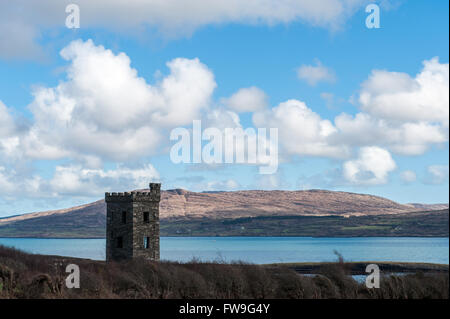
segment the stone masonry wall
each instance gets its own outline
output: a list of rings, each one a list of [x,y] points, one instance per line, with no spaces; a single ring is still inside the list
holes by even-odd
[[[160,260],[159,219],[160,184],[150,183],[150,192],[107,193],[105,193],[105,200],[107,204],[107,227],[106,250],[106,260],[120,260],[140,257],[151,260]],[[123,248],[118,248],[118,237],[122,237]],[[124,224],[122,218],[122,212],[126,212],[126,223]],[[149,246],[145,248],[144,244],[147,237]],[[148,221],[144,218],[146,211],[148,214]]]

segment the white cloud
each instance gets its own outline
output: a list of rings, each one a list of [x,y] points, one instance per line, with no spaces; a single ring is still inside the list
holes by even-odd
[[[368,0],[324,0],[319,2],[310,0],[254,0],[250,1],[232,0],[155,0],[151,1],[143,0],[124,1],[120,0],[79,0],[75,3],[80,7],[81,28],[99,27],[120,32],[134,30],[138,31],[149,27],[158,29],[162,34],[170,36],[189,35],[197,29],[204,26],[212,24],[240,23],[254,25],[262,24],[267,25],[284,24],[296,21],[301,21],[311,25],[333,29],[338,29],[357,10],[365,4]],[[3,26],[0,30],[0,40],[0,55],[4,57],[21,57],[25,54],[29,57],[34,53],[41,53],[37,41],[39,34],[42,30],[64,28],[66,2],[50,0],[31,1],[25,0],[15,0],[14,2],[0,1],[0,21],[8,21],[8,26]],[[10,20],[15,27],[11,28]]]
[[[406,183],[411,183],[415,181],[416,181],[417,177],[415,172],[410,170],[406,170],[402,172],[401,172],[400,176],[403,182]]]
[[[205,114],[205,118],[202,122],[202,129],[213,129],[217,135],[221,136],[222,153],[223,159],[234,158],[236,162],[240,164],[258,165],[278,167],[278,139],[274,136],[270,130],[266,130],[265,135],[252,127],[245,128],[241,125],[239,116],[237,113],[220,108],[210,110]],[[251,157],[250,150],[256,151],[255,158],[251,161],[245,162]],[[217,167],[214,163],[210,165]]]
[[[159,180],[159,174],[152,165],[148,164],[141,167],[133,168],[118,166],[114,169],[107,170],[101,169],[87,169],[77,165],[63,166],[56,166],[53,176],[47,180],[37,175],[29,176],[25,176],[14,170],[8,170],[4,167],[0,167],[0,189],[2,189],[2,196],[12,199],[23,198],[27,199],[32,198],[55,198],[64,196],[77,197],[92,197],[96,196],[101,197],[105,191],[130,190],[144,188],[148,187],[149,181]]]
[[[128,160],[154,153],[161,140],[165,130],[175,126],[188,124],[201,116],[202,111],[208,107],[210,98],[216,85],[212,72],[197,59],[175,59],[166,64],[171,72],[154,86],[148,84],[143,78],[139,77],[136,70],[130,67],[130,59],[123,53],[115,54],[101,46],[96,46],[91,40],[84,42],[78,40],[73,42],[61,51],[63,58],[70,61],[67,80],[52,88],[39,87],[33,91],[34,101],[29,105],[34,117],[34,123],[29,132],[22,142],[27,156],[34,158],[55,159],[70,156],[75,157],[80,155],[93,156],[114,160]]]
[[[0,139],[3,137],[7,137],[11,135],[15,129],[15,125],[12,117],[9,110],[8,109],[0,99]]]
[[[432,165],[427,167],[427,175],[425,176],[424,183],[428,184],[437,185],[443,184],[447,182],[448,182],[449,174],[449,166],[447,165]]]
[[[329,143],[330,137],[338,132],[330,121],[322,119],[319,115],[307,107],[305,103],[297,100],[288,100],[267,111],[254,113],[253,120],[255,127],[278,128],[280,144],[283,146],[283,150],[288,154],[293,155],[298,155],[319,156],[335,158],[345,158],[348,154],[348,150],[345,146],[339,145],[334,145]]]
[[[286,180],[285,174],[281,168],[275,174],[259,175],[261,174],[256,175],[254,180],[253,185],[250,185],[251,189],[272,190],[289,189],[291,185]]]
[[[256,127],[274,127],[279,129],[280,141],[282,148],[281,153],[285,155],[299,155],[318,156],[336,158],[348,158],[351,149],[355,147],[376,146],[387,149],[391,152],[407,156],[424,154],[433,145],[443,144],[448,141],[448,126],[431,121],[421,120],[417,121],[379,118],[370,113],[360,112],[353,116],[345,113],[338,115],[333,122],[323,119],[303,102],[296,100],[288,100],[271,109],[254,113],[253,122]],[[442,116],[446,116],[445,111]]]
[[[267,106],[268,102],[267,103],[268,98],[266,94],[260,89],[256,87],[250,87],[248,88],[243,88],[239,90],[230,97],[222,100],[222,103],[232,110],[238,112],[252,112],[264,110]]]
[[[15,186],[14,184],[6,174],[6,168],[2,166],[0,166],[0,188],[3,194],[1,195],[7,195],[15,190]]]
[[[92,169],[85,169],[79,166],[72,166],[64,167],[60,166],[56,167],[54,176],[50,182],[51,189],[59,195],[82,196],[91,196],[103,194],[106,191],[121,189],[125,191],[134,189],[147,188],[149,181],[153,181],[159,179],[159,175],[153,166],[149,164],[140,168],[134,168],[118,167],[114,170]]]
[[[205,191],[231,191],[236,190],[239,188],[240,184],[234,180],[232,179],[227,179],[229,180],[217,181],[211,181],[209,182],[196,185],[196,188],[200,188]]]
[[[321,82],[327,82],[331,83],[335,82],[336,78],[334,71],[322,65],[320,61],[316,59],[316,65],[303,65],[297,69],[297,74],[298,78],[307,82],[309,85],[314,86]]]
[[[424,154],[433,145],[438,145],[449,141],[448,127],[449,115],[448,111],[449,97],[449,65],[439,63],[438,57],[423,62],[423,70],[414,78],[404,73],[375,70],[363,84],[358,99],[359,105],[363,112],[358,113],[354,116],[344,113],[335,118],[335,125],[340,134],[334,134],[332,143],[357,146],[377,145],[397,154],[410,156]]]
[[[241,128],[242,126],[240,122],[240,118],[238,114],[232,111],[227,110],[223,108],[210,109],[206,114],[202,122],[203,128],[212,127],[222,130],[226,128]]]
[[[9,110],[0,99],[0,164],[5,162],[12,161],[16,161],[20,144],[20,137],[24,130],[19,128]]]
[[[102,169],[104,160],[126,162],[154,154],[168,144],[163,138],[173,126],[191,125],[193,119],[202,119],[203,128],[215,127],[222,131],[226,128],[242,128],[238,111],[253,111],[254,128],[279,128],[280,157],[284,160],[293,155],[347,159],[339,176],[354,185],[374,185],[386,183],[390,172],[396,168],[390,152],[406,155],[421,155],[433,145],[448,142],[448,125],[445,120],[437,121],[437,114],[422,119],[405,116],[392,118],[366,108],[369,104],[362,105],[363,111],[355,115],[341,114],[332,121],[323,118],[300,100],[288,100],[271,109],[267,108],[265,93],[255,87],[241,89],[224,102],[232,110],[210,107],[212,94],[216,86],[213,73],[197,59],[174,59],[168,63],[169,74],[151,86],[130,65],[130,60],[125,53],[116,54],[90,41],[75,41],[61,51],[61,55],[69,61],[67,79],[54,87],[38,87],[33,92],[35,98],[29,106],[33,116],[30,128],[19,130],[9,109],[0,101],[0,187],[12,194],[19,190],[27,190],[30,194],[79,196],[102,192],[109,187],[123,189],[138,184],[134,171],[143,176],[142,182],[148,183],[148,179],[155,175],[151,168],[127,169],[121,166],[111,172]],[[44,180],[38,176],[8,168],[3,162],[6,157],[11,161],[21,158],[30,161],[37,159],[68,159],[73,161],[57,168],[51,180]],[[364,83],[361,96],[368,90],[377,95],[393,94],[399,87],[404,90],[412,80],[402,75],[398,81],[407,83],[383,87],[383,83],[366,85],[373,80],[373,75]],[[440,72],[445,66],[432,59],[424,77],[439,84]],[[442,168],[430,167],[427,183],[442,183]],[[202,184],[205,189],[230,189],[238,187],[229,181]],[[430,98],[430,109],[443,111],[441,118],[448,117],[436,98]],[[429,85],[422,85],[420,96],[432,96],[437,92]],[[261,187],[269,187],[278,180],[275,176],[261,178]],[[353,148],[361,148],[358,158],[348,160]],[[241,146],[239,150],[245,153],[245,148]],[[333,177],[332,182],[342,182]],[[258,158],[258,163],[264,163],[263,159]],[[393,76],[389,71],[384,76]]]
[[[448,131],[439,124],[424,122],[394,122],[383,119],[378,119],[367,113],[359,113],[354,116],[344,113],[335,118],[335,125],[339,133],[332,137],[334,143],[358,146],[373,145],[377,145],[389,148],[393,152],[404,155],[420,155],[427,151],[431,145],[443,143],[448,141]]]
[[[39,87],[34,90],[34,100],[29,106],[34,118],[31,126],[26,133],[16,134],[13,119],[4,105],[0,103],[0,151],[11,158],[44,159],[56,159],[69,158],[83,163],[89,167],[100,168],[102,160],[127,161],[154,154],[166,146],[163,138],[173,126],[190,125],[194,119],[203,119],[205,126],[212,126],[220,129],[241,127],[239,114],[231,111],[210,107],[211,96],[216,86],[213,73],[197,59],[175,59],[167,63],[170,73],[154,85],[148,84],[130,65],[130,60],[125,53],[116,54],[90,41],[73,41],[60,54],[70,62],[67,71],[67,80],[54,87]],[[261,90],[253,87],[241,89],[226,101],[235,109],[258,110],[253,113],[254,127],[279,128],[280,156],[301,155],[346,159],[354,147],[377,146],[401,155],[421,155],[433,145],[448,142],[448,126],[434,121],[378,118],[375,114],[362,112],[352,116],[344,113],[336,117],[333,122],[323,119],[303,102],[296,100],[288,100],[271,109],[261,107],[266,97]],[[437,78],[431,82],[445,81],[441,75],[434,75],[433,71],[447,69],[448,65],[439,64],[436,59],[424,63],[426,69],[419,78]],[[384,87],[382,83],[375,85],[372,77],[364,83],[361,96],[368,87],[373,92],[395,91],[393,86]],[[425,92],[431,85],[426,85],[421,89],[422,95],[433,95],[435,91]],[[441,110],[440,101],[430,99],[439,106],[432,105],[431,109]],[[448,115],[448,111],[442,110],[441,119]],[[405,82],[413,81],[406,78]],[[407,87],[403,84],[397,87]]]
[[[448,128],[447,130],[439,126],[424,122],[417,123],[405,123],[400,126],[399,131],[399,137],[395,144],[390,148],[397,153],[407,155],[420,155],[426,152],[431,145],[443,143],[448,141]]]
[[[392,120],[405,121],[423,121],[443,123],[448,129],[449,115],[449,64],[440,64],[438,58],[434,58],[423,62],[424,67],[421,72],[414,77],[412,77],[405,73],[391,72],[379,70],[374,70],[368,80],[363,83],[359,98],[359,102],[362,109],[375,117]]]
[[[377,147],[364,147],[359,150],[358,158],[347,161],[343,164],[343,175],[346,180],[352,184],[361,185],[378,185],[387,183],[388,179],[388,174],[396,168],[396,164],[387,150]]]
[[[197,59],[191,59],[178,58],[166,63],[171,73],[155,86],[151,86],[142,78],[137,76],[137,71],[129,66],[131,62],[125,53],[115,54],[101,46],[96,46],[89,40],[85,42],[75,41],[61,51],[61,56],[72,62],[67,73],[70,81],[66,84],[70,87],[60,87],[66,93],[73,93],[78,100],[78,105],[73,105],[81,109],[70,112],[85,121],[94,121],[94,124],[112,130],[119,130],[130,125],[140,124],[151,119],[157,121],[162,125],[183,125],[188,123],[199,116],[199,111],[207,106],[212,92],[216,86],[212,72]]]

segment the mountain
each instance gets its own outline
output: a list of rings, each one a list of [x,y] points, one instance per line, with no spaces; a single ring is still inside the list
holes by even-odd
[[[312,215],[316,216],[335,215],[356,216],[361,215],[394,214],[421,210],[409,205],[402,205],[384,198],[371,195],[320,190],[294,191],[262,191],[258,190],[246,191],[197,193],[179,189],[163,192],[161,203],[161,218],[182,217],[232,218],[262,216]]]
[[[104,237],[106,225],[106,206],[104,200],[100,200],[89,204],[66,209],[27,214],[4,218],[0,219],[0,237],[41,237],[48,238],[55,237],[64,238],[68,237],[73,238],[79,237],[83,238]]]
[[[258,190],[248,191],[220,192],[195,192],[179,189],[162,191],[160,207],[161,229],[170,224],[177,226],[176,230],[169,227],[169,235],[179,230],[181,225],[194,222],[193,228],[198,228],[195,223],[212,223],[216,229],[220,229],[221,221],[238,220],[253,218],[259,219],[266,218],[263,224],[267,225],[267,218],[274,218],[313,217],[328,216],[346,218],[385,215],[403,215],[415,212],[423,211],[425,207],[435,207],[442,210],[443,206],[433,206],[414,204],[403,205],[381,197],[363,194],[318,190],[296,191],[262,191]],[[103,199],[92,203],[71,208],[26,214],[13,216],[0,219],[0,237],[104,237],[106,206]]]

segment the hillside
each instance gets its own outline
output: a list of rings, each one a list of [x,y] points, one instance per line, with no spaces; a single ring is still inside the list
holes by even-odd
[[[210,219],[206,218],[194,219],[182,218],[178,219],[161,220],[161,236],[284,236],[311,237],[449,237],[449,231],[448,225],[449,219],[449,209],[437,211],[417,212],[402,214],[374,215],[345,217],[339,216],[268,216],[248,217],[232,219]]]
[[[170,190],[162,193],[161,208],[161,218],[182,217],[230,218],[261,216],[275,216],[308,215],[316,216],[333,215],[339,215],[354,216],[361,215],[394,214],[422,210],[410,205],[402,205],[385,198],[370,195],[342,192],[337,192],[321,190],[295,191],[263,191],[257,190],[251,191],[217,192],[197,193],[184,190]]]
[[[415,204],[402,205],[384,198],[370,195],[319,190],[299,191],[247,191],[225,192],[194,192],[178,189],[174,190],[162,191],[160,208],[161,228],[161,235],[203,235],[212,234],[226,236],[244,235],[331,236],[362,236],[373,236],[381,234],[392,234],[390,226],[372,225],[370,221],[378,220],[376,216],[386,216],[391,224],[399,218],[415,218],[420,222],[422,207],[434,207]],[[104,237],[106,208],[103,199],[92,203],[71,208],[14,216],[0,219],[0,237]],[[437,217],[442,224],[447,217],[447,224],[441,225],[439,230],[428,227],[425,233],[415,226],[418,235],[430,235],[428,231],[437,236],[448,234],[448,209],[442,211],[438,218],[436,214],[423,214],[423,218],[432,219],[434,224]],[[325,222],[337,218],[340,226],[351,225],[343,231],[330,232],[333,227],[326,226]],[[397,233],[414,235],[413,229],[397,227]],[[370,224],[374,227],[370,228],[353,228]],[[225,225],[234,224],[240,227],[231,229]],[[442,209],[446,205],[439,205],[435,207]],[[252,223],[252,227],[248,228],[249,219]],[[283,232],[279,227],[284,224]],[[310,226],[306,227],[305,220]],[[398,226],[398,222],[391,227]]]

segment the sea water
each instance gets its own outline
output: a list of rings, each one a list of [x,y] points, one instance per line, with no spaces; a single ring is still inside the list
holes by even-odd
[[[289,262],[311,262],[334,261],[338,258],[335,251],[342,255],[346,261],[387,261],[410,262],[421,262],[449,264],[449,238],[397,237],[378,237],[326,238],[294,237],[161,237],[161,259],[185,262],[195,259],[206,261],[222,261],[227,262],[240,261],[259,264]],[[0,238],[0,245],[13,247],[31,253],[53,255],[68,256],[101,260],[105,260],[105,239],[53,239],[31,238]]]

